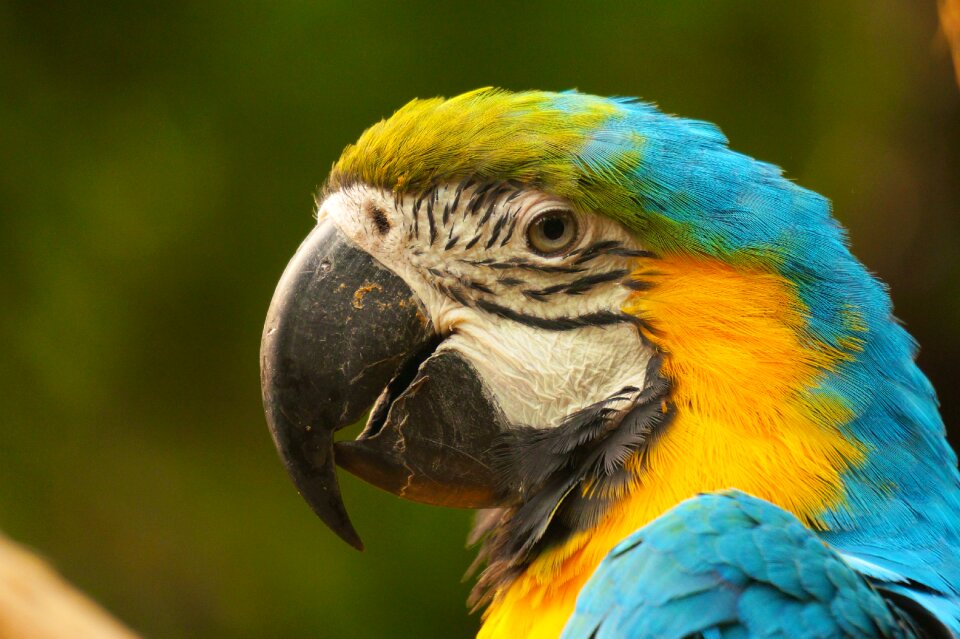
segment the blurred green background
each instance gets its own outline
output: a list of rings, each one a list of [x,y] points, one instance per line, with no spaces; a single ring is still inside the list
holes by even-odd
[[[792,178],[831,197],[861,259],[891,284],[898,314],[924,347],[920,361],[939,389],[947,423],[960,429],[957,381],[960,366],[960,97],[937,27],[933,0],[829,0],[770,3],[744,0],[598,3],[537,1],[523,3],[235,2],[197,0],[192,2],[86,3],[0,2],[0,325],[4,341],[0,365],[0,528],[49,557],[65,574],[136,629],[154,637],[465,637],[478,625],[464,607],[469,585],[460,580],[473,554],[463,546],[471,515],[405,503],[346,477],[342,489],[368,550],[358,554],[327,532],[296,494],[273,450],[261,412],[257,353],[263,319],[277,277],[310,226],[313,195],[345,143],[414,96],[450,95],[486,84],[642,96],[673,112],[718,122],[739,150],[783,166]]]

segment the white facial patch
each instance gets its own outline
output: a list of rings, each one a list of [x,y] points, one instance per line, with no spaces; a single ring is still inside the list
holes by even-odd
[[[358,184],[335,193],[321,203],[318,219],[329,218],[350,239],[402,278],[422,301],[436,330],[445,338],[439,349],[457,351],[474,366],[512,424],[552,428],[573,412],[614,395],[626,386],[643,387],[652,348],[641,339],[638,329],[620,310],[631,291],[621,283],[627,279],[641,250],[631,235],[616,222],[595,213],[575,212],[579,239],[559,256],[539,256],[526,242],[527,225],[546,211],[572,208],[563,200],[527,188],[482,194],[478,186],[444,186],[417,200],[409,196],[397,199],[384,190]]]
[[[635,326],[624,324],[602,327],[583,327],[567,331],[548,331],[502,320],[497,327],[481,320],[475,323],[461,323],[459,330],[442,344],[441,349],[456,350],[472,363],[494,395],[512,424],[545,427],[556,427],[566,416],[617,393],[626,386],[643,387],[650,351],[638,338]]]

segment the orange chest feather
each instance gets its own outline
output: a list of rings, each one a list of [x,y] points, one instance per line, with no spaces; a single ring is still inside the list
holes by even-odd
[[[683,500],[702,492],[736,487],[789,509],[811,527],[819,526],[818,514],[843,504],[842,472],[864,460],[865,449],[842,434],[840,427],[852,417],[840,398],[814,391],[819,378],[853,355],[860,342],[851,337],[849,351],[836,350],[810,339],[804,330],[806,310],[791,284],[779,276],[764,272],[750,272],[708,259],[668,258],[641,264],[634,276],[653,285],[630,299],[623,310],[645,319],[656,332],[645,336],[666,355],[662,373],[671,380],[676,418],[650,450],[643,470],[637,464],[633,489],[595,528],[573,536],[564,545],[542,553],[518,579],[498,594],[485,615],[480,639],[523,636],[544,639],[557,637],[573,610],[577,594],[604,556],[622,539]]]

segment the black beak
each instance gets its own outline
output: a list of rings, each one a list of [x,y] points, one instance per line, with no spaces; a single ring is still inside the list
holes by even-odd
[[[261,378],[266,416],[277,449],[294,483],[317,515],[339,536],[359,550],[363,547],[343,505],[333,463],[398,496],[427,503],[463,507],[489,507],[501,504],[491,460],[493,439],[506,428],[504,416],[471,365],[453,351],[440,349],[441,337],[435,334],[420,301],[403,280],[351,243],[330,221],[323,221],[311,232],[288,265],[278,285],[267,316],[261,347]],[[358,420],[373,405],[368,424],[356,441],[334,443],[334,432]]]

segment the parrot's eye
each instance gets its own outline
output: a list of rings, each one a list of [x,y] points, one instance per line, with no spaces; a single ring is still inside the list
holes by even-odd
[[[536,252],[542,255],[548,256],[557,254],[571,247],[577,239],[578,231],[575,217],[571,211],[559,209],[545,212],[537,216],[530,224],[527,229],[527,237],[529,246]]]

